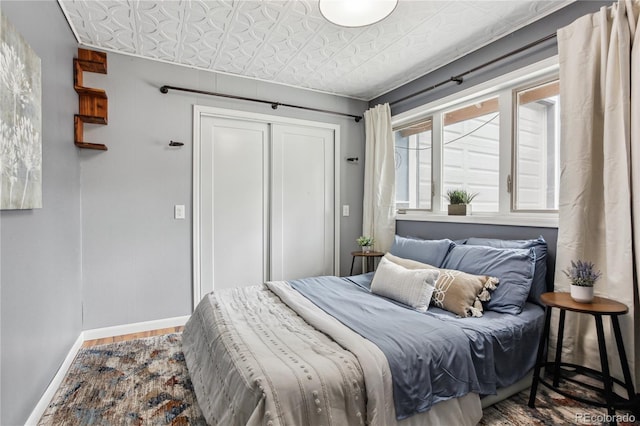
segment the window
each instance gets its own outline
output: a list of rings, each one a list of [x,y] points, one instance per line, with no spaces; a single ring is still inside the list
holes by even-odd
[[[557,223],[559,169],[560,121],[559,84],[557,77],[557,65],[547,61],[532,73],[526,69],[422,107],[393,117],[396,158],[396,203],[399,213],[418,214],[415,218],[429,219],[429,215],[436,215],[440,221],[447,210],[446,190],[461,188],[478,194],[473,203],[473,214],[479,217],[499,218],[485,223],[531,224],[530,218],[537,220],[544,225]],[[461,221],[482,221],[469,218]]]
[[[559,81],[552,82],[516,91],[516,128],[514,144],[515,157],[514,170],[514,210],[557,210],[558,206],[559,190],[559,131],[560,116],[559,99]]]
[[[396,208],[430,210],[432,198],[432,122],[430,118],[395,131],[395,156],[396,178]]]
[[[498,110],[498,98],[492,98],[485,101],[478,102],[444,113],[443,142],[443,193],[450,189],[463,188],[478,195],[473,201],[473,212],[498,212],[499,208],[498,188],[499,184],[499,146],[500,114]]]

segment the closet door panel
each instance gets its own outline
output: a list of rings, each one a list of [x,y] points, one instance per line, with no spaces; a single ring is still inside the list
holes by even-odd
[[[334,269],[334,130],[289,125],[273,124],[272,130],[271,233],[271,280],[287,280],[312,276],[333,275]]]
[[[204,140],[210,148],[207,156],[202,156],[212,163],[211,186],[211,238],[212,244],[210,256],[213,262],[211,281],[216,290],[227,288],[260,284],[268,279],[268,199],[269,125],[247,121],[216,118],[206,118],[203,128],[209,138]]]

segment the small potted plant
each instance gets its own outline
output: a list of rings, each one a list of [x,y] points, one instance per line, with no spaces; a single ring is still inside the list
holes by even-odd
[[[448,215],[471,215],[471,206],[470,204],[474,198],[479,194],[477,193],[472,193],[464,189],[448,189],[446,196],[449,202],[448,209]]]
[[[360,247],[362,252],[367,253],[368,253],[372,250],[374,242],[374,239],[370,237],[366,236],[360,236],[356,241],[357,243]]]
[[[571,261],[571,266],[562,271],[568,277],[571,282],[571,296],[574,301],[581,303],[589,303],[593,300],[594,294],[594,285],[601,275],[601,271],[595,271],[595,265],[589,261],[576,260],[578,261]]]

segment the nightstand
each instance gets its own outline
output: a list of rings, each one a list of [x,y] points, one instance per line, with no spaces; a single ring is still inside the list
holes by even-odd
[[[352,258],[352,262],[349,276],[350,275],[353,275],[354,262],[356,257],[361,257],[365,260],[364,264],[367,267],[363,268],[363,273],[367,272],[370,270],[375,270],[375,259],[378,259],[384,256],[384,253],[380,252],[373,251],[367,252],[357,251],[353,251],[355,252],[351,252]]]
[[[601,297],[595,297],[591,303],[579,303],[574,301],[568,293],[559,293],[549,292],[541,295],[541,301],[546,307],[546,312],[544,330],[539,344],[528,406],[534,408],[535,400],[538,384],[542,384],[562,395],[580,402],[606,408],[608,413],[613,420],[612,424],[616,424],[615,410],[621,408],[637,410],[640,403],[636,397],[623,343],[618,317],[628,312],[628,307],[620,302]],[[602,371],[597,371],[587,367],[568,363],[563,363],[561,359],[566,310],[591,315],[595,318]],[[560,380],[563,376],[562,366],[572,368],[576,372],[600,380],[603,384],[603,388],[593,388],[604,395],[605,403],[576,396],[559,388]],[[610,376],[608,360],[602,317],[609,316],[611,320],[625,382]],[[550,325],[551,312],[552,308],[560,309],[559,321],[555,361],[549,362],[544,360]],[[542,367],[548,368],[553,374],[553,382],[549,383],[539,376]],[[617,395],[613,390],[613,382],[625,388],[629,399]],[[580,386],[591,386],[571,378],[572,382]]]

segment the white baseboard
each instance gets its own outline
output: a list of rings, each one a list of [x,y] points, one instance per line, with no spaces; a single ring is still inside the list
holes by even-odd
[[[154,330],[185,325],[190,316],[186,316],[176,317],[109,327],[86,330],[82,331],[75,342],[47,388],[25,423],[26,426],[36,425],[41,418],[56,392],[60,386],[65,376],[82,345],[85,341],[134,333]]]
[[[86,330],[83,332],[85,341],[128,334],[154,330],[172,327],[181,326],[186,323],[190,316],[186,316],[176,317],[163,319],[108,327]]]
[[[82,346],[84,339],[83,332],[81,332],[76,341],[75,341],[66,357],[47,388],[25,423],[26,426],[36,425],[44,413],[62,382],[75,357]]]

